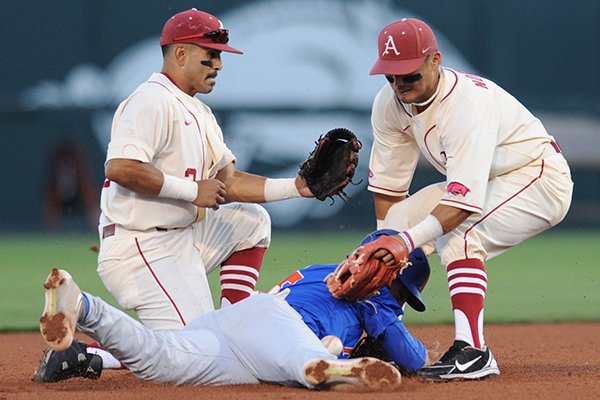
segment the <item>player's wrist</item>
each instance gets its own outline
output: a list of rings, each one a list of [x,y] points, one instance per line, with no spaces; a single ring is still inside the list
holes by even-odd
[[[163,184],[157,197],[168,198],[192,202],[198,197],[198,186],[196,182],[189,180],[165,174],[163,176]]]
[[[413,227],[400,233],[399,235],[406,243],[410,254],[415,248],[420,247],[434,240],[443,235],[443,227],[437,218],[430,213],[425,219]]]
[[[266,202],[276,201],[285,199],[301,197],[295,182],[295,178],[276,179],[272,179],[268,178],[265,180],[264,191],[264,197]]]

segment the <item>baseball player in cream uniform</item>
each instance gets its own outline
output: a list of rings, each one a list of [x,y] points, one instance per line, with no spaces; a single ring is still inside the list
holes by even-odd
[[[270,242],[270,220],[266,211],[255,203],[312,195],[301,179],[269,179],[239,171],[234,167],[235,157],[225,144],[221,130],[209,107],[195,97],[195,93],[209,93],[222,66],[220,52],[242,53],[228,44],[228,32],[216,17],[193,8],[175,15],[166,22],[160,38],[164,61],[162,72],[154,74],[122,102],[115,113],[105,167],[107,179],[102,192],[99,230],[101,241],[97,270],[106,287],[124,308],[135,310],[142,324],[157,330],[180,330],[191,320],[214,309],[206,275],[221,265],[222,305],[229,305],[251,295],[257,280],[264,253]]]
[[[571,201],[572,185],[569,168],[555,139],[547,133],[542,124],[516,99],[493,82],[478,76],[441,67],[441,57],[434,34],[424,22],[416,19],[403,19],[384,28],[379,35],[379,56],[370,74],[384,74],[389,82],[378,93],[373,103],[372,120],[374,139],[370,161],[369,190],[374,192],[378,228],[391,228],[402,232],[396,238],[410,250],[422,246],[430,252],[436,249],[446,270],[454,314],[456,334],[454,344],[438,363],[424,368],[418,374],[425,379],[477,379],[500,374],[496,360],[485,343],[483,332],[483,314],[487,280],[484,262],[527,239],[556,225],[565,217]],[[446,181],[429,186],[408,197],[409,189],[420,154],[446,177]],[[389,261],[391,254],[382,250],[377,256]]]

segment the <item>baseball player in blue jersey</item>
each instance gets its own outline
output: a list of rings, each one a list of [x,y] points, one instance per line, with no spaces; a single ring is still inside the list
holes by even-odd
[[[424,366],[427,361],[427,350],[423,344],[409,333],[401,319],[404,313],[402,304],[396,298],[408,299],[409,304],[418,311],[425,311],[425,306],[419,292],[428,280],[430,271],[426,256],[421,249],[417,249],[409,256],[412,266],[399,275],[398,282],[392,284],[391,288],[385,287],[377,295],[358,301],[350,301],[333,298],[324,282],[325,278],[336,269],[336,264],[312,265],[297,271],[280,283],[281,290],[288,288],[290,292],[286,300],[302,317],[305,324],[320,338],[331,335],[338,337],[343,345],[343,351],[339,358],[347,358],[364,333],[380,342],[384,349],[397,366],[406,372],[413,372]],[[360,245],[371,241],[383,234],[398,234],[392,230],[380,230],[365,238]],[[400,294],[405,287],[408,291]]]
[[[80,290],[67,271],[54,269],[45,283],[46,305],[40,323],[43,337],[50,347],[34,377],[35,381],[56,381],[75,376],[98,378],[103,367],[98,355],[88,354],[83,343],[73,339],[75,328],[91,336],[112,353],[139,378],[152,381],[179,384],[236,384],[268,382],[322,389],[343,384],[376,389],[392,387],[400,383],[400,373],[387,362],[367,357],[345,360],[364,332],[379,341],[397,366],[404,371],[414,371],[429,362],[425,346],[409,334],[399,317],[403,315],[402,303],[406,301],[418,310],[425,309],[419,292],[429,278],[429,267],[423,254],[417,251],[411,255],[412,266],[404,271],[393,284],[371,297],[352,302],[333,298],[323,280],[337,265],[313,265],[296,272],[281,283],[277,294],[258,294],[232,306],[199,317],[183,330],[176,332],[152,331],[100,299]],[[343,341],[345,351],[338,360],[319,339],[333,334]],[[370,241],[387,232],[374,232],[362,242]]]

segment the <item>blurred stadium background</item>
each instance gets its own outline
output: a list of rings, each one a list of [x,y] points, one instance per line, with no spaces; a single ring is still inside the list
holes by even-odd
[[[46,277],[46,267],[81,262],[95,280],[95,259],[88,246],[94,244],[104,160],[112,115],[119,102],[161,65],[158,37],[167,17],[194,6],[217,15],[230,30],[231,44],[245,51],[243,56],[224,54],[224,68],[211,95],[200,97],[214,110],[241,169],[273,176],[293,176],[320,134],[338,125],[353,129],[365,143],[356,186],[349,187],[350,201],[322,202],[301,199],[268,205],[274,226],[274,244],[266,260],[269,265],[281,264],[285,257],[303,262],[335,261],[354,245],[347,245],[374,228],[371,196],[365,189],[370,142],[370,108],[373,97],[385,81],[367,74],[376,56],[376,36],[382,27],[402,17],[418,17],[428,22],[438,36],[445,65],[491,78],[521,100],[543,123],[560,144],[572,168],[575,190],[571,210],[563,223],[522,250],[511,252],[505,263],[519,273],[518,263],[540,265],[527,277],[540,281],[546,264],[529,256],[534,250],[541,260],[553,261],[554,275],[571,283],[570,296],[576,296],[587,311],[580,319],[600,319],[600,301],[591,294],[598,286],[597,239],[600,228],[600,74],[600,24],[600,2],[544,0],[509,0],[503,1],[281,0],[159,1],[24,0],[2,2],[0,16],[4,61],[0,66],[0,176],[3,186],[0,202],[0,268],[6,275],[0,283],[3,298],[30,295],[21,288]],[[412,190],[443,178],[425,163],[420,163]],[[7,305],[11,321],[26,320],[3,327],[31,326],[29,312]],[[266,275],[264,286],[277,282],[284,272],[275,276]],[[545,302],[542,292],[531,305],[532,310]],[[562,284],[547,286],[553,292],[566,293]],[[332,231],[340,239],[329,243]],[[571,300],[559,296],[559,304]]]

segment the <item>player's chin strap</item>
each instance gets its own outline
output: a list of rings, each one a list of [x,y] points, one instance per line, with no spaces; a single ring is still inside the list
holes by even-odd
[[[441,84],[441,80],[439,74],[438,77],[438,82],[436,90],[432,96],[427,100],[423,102],[419,103],[414,102],[410,104],[413,106],[419,107],[423,107],[428,105],[436,98],[439,93]]]

